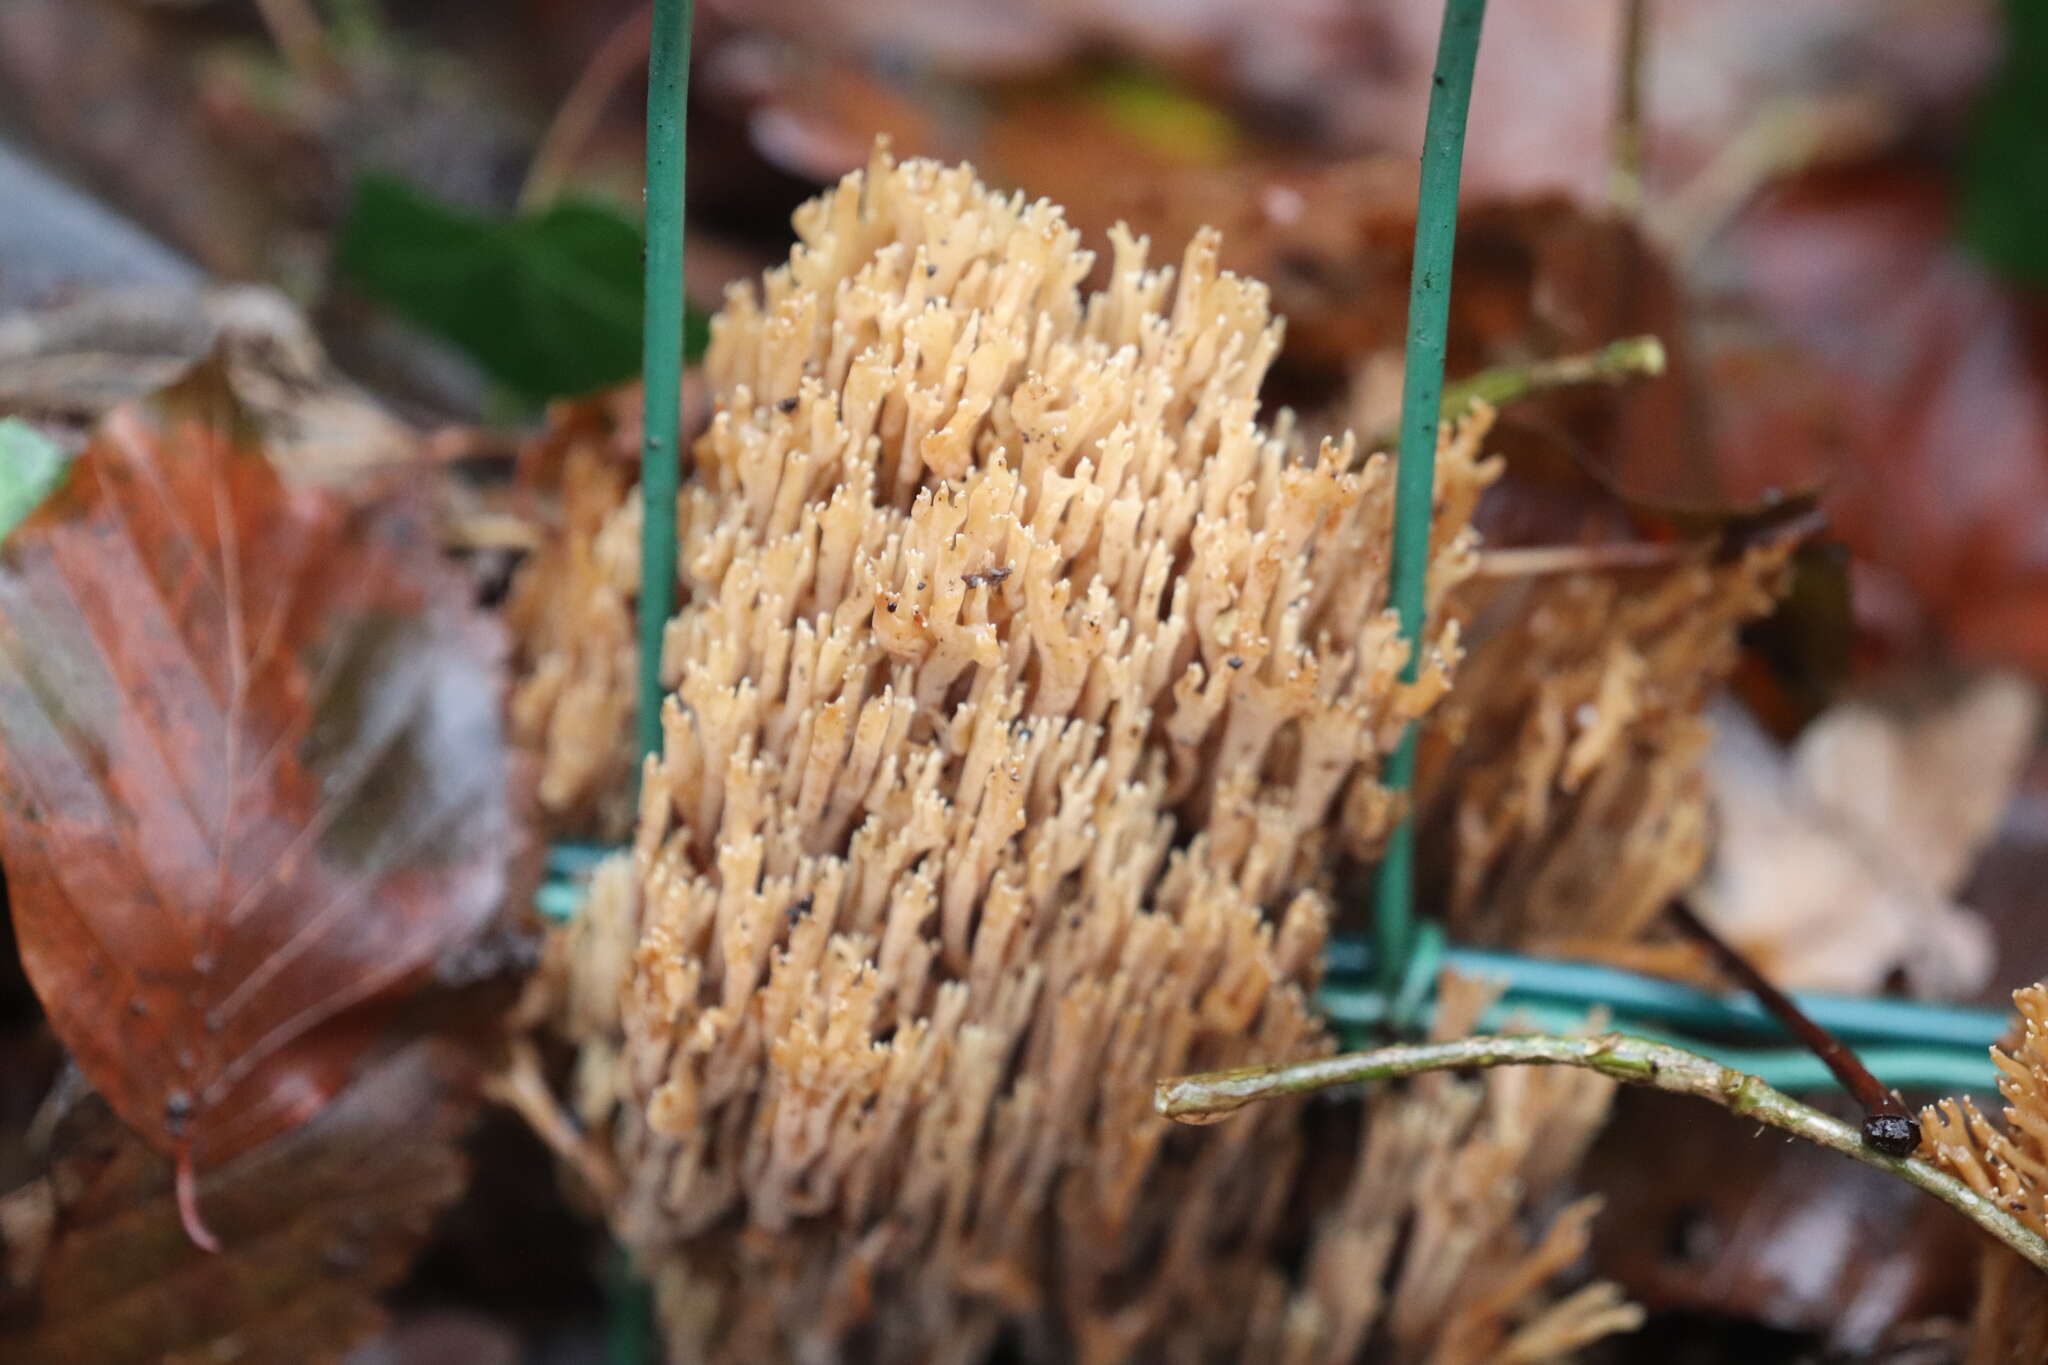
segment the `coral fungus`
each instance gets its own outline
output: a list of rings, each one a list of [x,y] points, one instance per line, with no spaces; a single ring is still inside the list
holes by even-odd
[[[1295,1188],[1300,1112],[1280,1105],[1205,1133],[1174,1132],[1149,1109],[1152,1081],[1171,1072],[1328,1050],[1310,1003],[1340,860],[1374,855],[1399,808],[1377,776],[1400,731],[1442,697],[1457,650],[1455,626],[1434,634],[1415,684],[1384,598],[1392,481],[1385,457],[1360,460],[1347,438],[1305,452],[1288,419],[1261,426],[1257,390],[1280,339],[1262,285],[1217,270],[1215,235],[1197,236],[1177,271],[1148,268],[1145,242],[1116,232],[1106,289],[1083,295],[1092,259],[1052,205],[991,193],[970,172],[883,154],[800,212],[789,264],[729,295],[704,364],[717,407],[679,499],[681,607],[666,636],[665,748],[645,769],[632,877],[618,864],[553,954],[554,1023],[580,1044],[579,1104],[620,1173],[608,1215],[655,1282],[673,1352],[684,1359],[976,1359],[1004,1331],[1030,1356],[1185,1358],[1239,1348],[1308,1360],[1347,1354],[1374,1317],[1355,1285],[1290,1288],[1278,1250]],[[1493,1268],[1470,1341],[1495,1341],[1573,1240],[1569,1227],[1524,1265],[1511,1235],[1532,1124],[1555,1108],[1567,1133],[1591,1132],[1605,1091],[1521,1104],[1475,1085],[1374,1103],[1416,1125],[1449,1103],[1458,1133],[1495,1134],[1475,1216],[1450,1260],[1407,1258],[1405,1301],[1444,1302],[1430,1267]],[[1436,605],[1470,570],[1484,412],[1445,436],[1439,466],[1430,596]],[[1364,1236],[1385,1267],[1403,1211],[1326,1210],[1312,1229],[1327,1270]],[[639,512],[631,500],[584,542],[630,543]],[[549,687],[568,696],[579,666],[566,661]],[[582,603],[610,592],[592,572]]]

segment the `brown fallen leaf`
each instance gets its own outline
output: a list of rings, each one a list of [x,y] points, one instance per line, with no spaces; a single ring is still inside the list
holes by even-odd
[[[1682,1098],[1631,1088],[1618,1097],[1612,1118],[1580,1169],[1580,1181],[1622,1216],[1604,1216],[1592,1224],[1592,1267],[1655,1313],[1698,1313],[1759,1321],[1779,1330],[1824,1334],[1828,1348],[1860,1361],[1913,1320],[1959,1312],[1967,1303],[1977,1235],[1963,1220],[1870,1167],[1841,1161],[1807,1144],[1733,1138],[1725,1126],[1703,1121]]]
[[[43,1221],[47,1240],[34,1268],[30,1306],[0,1320],[0,1359],[105,1364],[234,1360],[239,1365],[333,1360],[384,1322],[375,1297],[404,1274],[439,1214],[463,1189],[467,1165],[457,1142],[474,1107],[468,1069],[451,1049],[423,1042],[378,1062],[309,1124],[202,1177],[198,1188],[228,1252],[210,1257],[182,1235],[172,1165],[91,1100],[65,1119],[48,1173],[0,1200],[0,1228]]]
[[[1804,989],[1869,993],[1900,969],[1916,995],[1966,997],[1984,984],[1992,967],[1992,937],[1981,917],[1952,900],[2006,806],[2033,742],[2041,706],[2031,685],[2002,674],[1980,680],[1946,705],[1915,715],[1899,715],[1862,702],[1839,704],[1808,727],[1790,753],[1781,752],[1738,707],[1722,707],[1709,766],[1719,829],[1716,856],[1699,898],[1703,913],[1773,977]]]
[[[1901,157],[1852,170],[1813,174],[1783,188],[1742,218],[1724,247],[1749,304],[1784,345],[1803,352],[1814,377],[1802,391],[1742,382],[1723,385],[1724,428],[1716,438],[1715,461],[1739,489],[1800,482],[1817,468],[1830,482],[1830,518],[1855,555],[1856,605],[1862,632],[1889,657],[1911,660],[1934,651],[1980,666],[2014,668],[2048,679],[2048,421],[2048,313],[2038,299],[2005,286],[1955,240],[1951,187],[1934,170]],[[1783,375],[1778,359],[1766,356],[1765,375]]]
[[[24,417],[69,447],[80,445],[107,411],[173,383],[208,355],[219,355],[235,396],[259,423],[274,462],[292,478],[341,486],[418,459],[420,443],[409,428],[336,371],[309,321],[283,293],[247,284],[188,293],[116,288],[90,292],[45,309],[16,312],[0,318],[0,415]]]
[[[469,603],[463,579],[439,560],[430,527],[412,500],[394,495],[351,503],[320,489],[288,486],[248,434],[216,368],[208,365],[172,390],[109,416],[56,493],[0,547],[0,842],[22,961],[56,1031],[113,1110],[187,1173],[228,1160],[309,1118],[343,1083],[390,1002],[414,979],[467,944],[504,901],[517,834],[500,713],[500,635]]]

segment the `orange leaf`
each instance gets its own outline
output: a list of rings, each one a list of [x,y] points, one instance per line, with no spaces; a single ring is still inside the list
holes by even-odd
[[[68,483],[0,547],[0,843],[23,962],[55,1029],[115,1111],[157,1148],[203,1168],[222,1162],[309,1118],[343,1083],[388,1003],[447,950],[467,940],[503,902],[514,831],[500,721],[500,638],[438,555],[418,506],[401,496],[349,502],[327,491],[287,486],[245,429],[209,366],[154,400],[109,415],[70,472]]]

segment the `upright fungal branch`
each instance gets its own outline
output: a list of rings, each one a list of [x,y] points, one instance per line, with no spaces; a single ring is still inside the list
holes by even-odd
[[[1150,1112],[1156,1076],[1258,1058],[1319,1056],[1330,1044],[1310,1007],[1336,859],[1376,855],[1397,812],[1378,775],[1399,734],[1447,688],[1455,631],[1432,636],[1414,683],[1385,593],[1391,470],[1340,441],[1303,451],[1287,419],[1261,426],[1256,393],[1280,338],[1262,285],[1217,271],[1215,234],[1197,235],[1176,271],[1150,268],[1144,242],[1115,232],[1107,288],[1083,295],[1092,260],[1054,206],[990,193],[971,173],[882,154],[800,212],[789,264],[728,296],[705,362],[716,411],[678,501],[681,606],[666,632],[664,746],[643,787],[636,850],[638,896],[597,897],[557,950],[560,1024],[583,1044],[582,1104],[621,1172],[611,1220],[655,1281],[673,1349],[690,1357],[974,1359],[1007,1320],[1042,1354],[1154,1359],[1167,1342],[1241,1342],[1288,1302],[1266,1253],[1291,1182],[1295,1119],[1283,1109],[1215,1134],[1178,1134]],[[1483,410],[1449,434],[1440,454],[1429,594],[1437,600],[1470,571]]]
[[[2048,1238],[2048,982],[2018,990],[2013,999],[2020,1017],[2017,1038],[1992,1052],[2006,1106],[2003,1127],[1990,1120],[1969,1097],[1944,1100],[1921,1111],[1920,1121],[1932,1159],[2037,1234]],[[1986,1247],[1970,1334],[1968,1365],[1995,1365],[1999,1362],[2048,1359],[2048,1278],[2006,1249]]]

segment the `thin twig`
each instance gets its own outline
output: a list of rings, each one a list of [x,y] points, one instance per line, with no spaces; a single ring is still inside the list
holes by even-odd
[[[255,0],[261,19],[287,64],[304,79],[324,84],[333,81],[340,72],[329,50],[325,30],[311,0]]]
[[[1749,960],[1708,925],[1682,900],[1673,900],[1668,910],[1682,929],[1708,949],[1722,969],[1750,992],[1784,1027],[1820,1058],[1845,1088],[1867,1111],[1862,1130],[1865,1144],[1893,1157],[1911,1155],[1921,1144],[1921,1129],[1898,1096],[1875,1078],[1852,1049],[1810,1017]]]
[[[444,549],[467,552],[501,550],[529,553],[537,552],[545,542],[545,532],[541,526],[525,518],[502,512],[483,512],[452,516],[445,521],[441,542]]]
[[[1666,353],[1657,336],[1644,335],[1622,338],[1591,351],[1491,367],[1444,386],[1439,408],[1440,420],[1458,420],[1479,400],[1497,408],[1523,398],[1563,388],[1592,384],[1618,385],[1638,379],[1660,376],[1666,368]],[[1394,443],[1396,432],[1384,431],[1369,444],[1371,449],[1385,449]]]
[[[601,43],[557,109],[531,161],[517,201],[521,211],[529,212],[543,207],[559,195],[581,153],[616,94],[647,60],[652,31],[652,4],[643,4],[622,22]]]
[[[1649,21],[1647,0],[1625,0],[1622,50],[1619,63],[1616,113],[1612,134],[1610,181],[1610,201],[1617,212],[1632,218],[1641,213],[1644,196],[1644,168],[1646,157],[1646,140],[1642,75],[1646,56]]]
[[[1767,186],[1824,160],[1848,159],[1877,145],[1894,130],[1886,113],[1861,96],[1784,96],[1764,103],[1689,181],[1654,206],[1644,215],[1653,235],[1666,243],[1676,268],[1682,269]]]
[[[1518,578],[1582,572],[1603,572],[1662,567],[1702,556],[1698,546],[1677,542],[1619,542],[1602,544],[1520,547],[1480,551],[1473,572],[1481,578]]]
[[[1658,338],[1649,334],[1619,339],[1593,351],[1488,369],[1446,385],[1441,415],[1448,420],[1459,417],[1478,400],[1497,408],[1520,398],[1565,387],[1599,383],[1618,385],[1639,378],[1660,376],[1666,368],[1666,354]]]
[[[1155,1110],[1180,1122],[1212,1122],[1251,1102],[1373,1080],[1391,1079],[1444,1070],[1468,1070],[1510,1065],[1567,1065],[1592,1070],[1618,1080],[1711,1100],[1731,1111],[1836,1151],[1897,1176],[1946,1202],[2040,1269],[2048,1273],[2048,1241],[1961,1181],[1920,1160],[1894,1158],[1865,1146],[1858,1129],[1796,1101],[1753,1077],[1683,1049],[1614,1033],[1584,1037],[1540,1035],[1482,1036],[1440,1043],[1398,1046],[1295,1063],[1242,1068],[1164,1080],[1155,1089]]]

